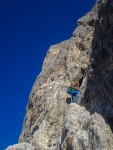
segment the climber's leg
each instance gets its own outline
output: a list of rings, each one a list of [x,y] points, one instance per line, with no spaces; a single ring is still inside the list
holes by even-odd
[[[76,96],[72,95],[72,102],[75,103],[76,103]]]

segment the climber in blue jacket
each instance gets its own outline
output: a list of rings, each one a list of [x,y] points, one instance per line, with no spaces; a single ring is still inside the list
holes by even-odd
[[[76,103],[76,96],[80,93],[77,89],[77,85],[79,85],[74,83],[76,82],[72,81],[71,84],[71,86],[67,87],[67,93],[71,95],[72,97],[72,102],[75,103]]]

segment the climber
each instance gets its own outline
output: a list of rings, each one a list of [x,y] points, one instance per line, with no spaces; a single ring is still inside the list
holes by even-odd
[[[71,86],[67,87],[67,93],[71,95],[72,99],[72,102],[75,103],[76,103],[76,96],[80,93],[77,89],[78,83],[74,84],[76,83],[73,81],[71,82]]]

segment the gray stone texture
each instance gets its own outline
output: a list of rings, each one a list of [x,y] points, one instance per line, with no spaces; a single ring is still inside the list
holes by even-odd
[[[94,113],[96,112],[103,116],[108,124],[109,124],[112,130],[113,130],[113,1],[111,0],[105,0],[101,1],[97,1],[98,4],[100,2],[101,5],[99,5],[98,17],[95,24],[95,29],[92,42],[91,61],[86,74],[87,82],[87,89],[85,89],[85,93],[82,91],[80,91],[84,93],[84,95],[81,101],[82,103],[86,108],[86,109],[92,113]]]
[[[28,104],[26,110],[26,114],[24,120],[22,132],[19,139],[19,144],[15,146],[10,147],[6,150],[26,150],[26,144],[28,149],[35,150],[113,150],[113,136],[112,132],[113,116],[113,82],[112,78],[113,74],[113,56],[112,52],[113,46],[112,47],[113,37],[113,0],[97,0],[92,10],[83,17],[78,20],[78,26],[74,32],[72,37],[65,41],[50,47],[45,58],[41,72],[37,78],[34,84],[30,94]],[[78,87],[80,94],[77,98],[77,104],[71,103],[71,97],[66,93],[66,89],[70,84],[71,79],[79,83]]]
[[[83,107],[80,106],[76,104],[70,104],[66,112],[64,121],[64,125],[61,136],[60,148],[56,148],[56,150],[61,148],[63,150],[102,150],[112,150],[113,148],[113,135],[111,131],[109,126],[106,124],[104,119],[103,118],[103,117],[96,113],[92,115]]]
[[[23,143],[12,145],[14,146],[10,146],[6,149],[4,150],[35,150],[35,149],[31,144],[23,142]]]

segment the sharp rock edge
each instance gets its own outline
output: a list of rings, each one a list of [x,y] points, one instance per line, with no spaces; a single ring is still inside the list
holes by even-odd
[[[26,110],[26,115],[24,121],[22,132],[19,139],[19,144],[9,147],[5,150],[113,150],[113,136],[112,132],[113,116],[113,55],[112,51],[113,49],[113,0],[97,0],[92,10],[83,17],[78,20],[78,26],[74,32],[71,38],[58,44],[51,46],[48,51],[45,59],[43,65],[42,70],[35,82],[32,89],[29,97],[29,101]],[[70,103],[70,96],[66,92],[66,88],[70,83],[71,79],[77,81],[79,84],[80,95],[78,96],[78,100],[77,104]]]

